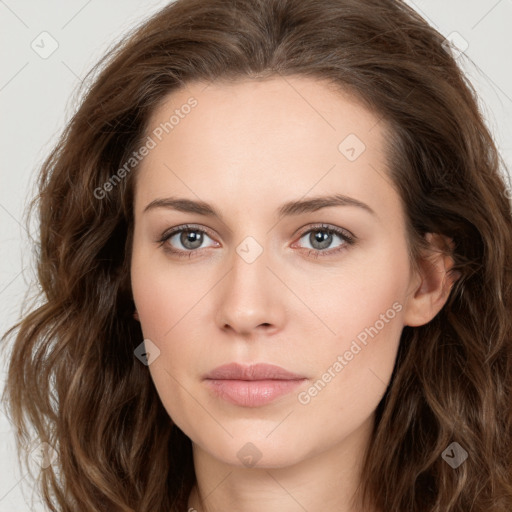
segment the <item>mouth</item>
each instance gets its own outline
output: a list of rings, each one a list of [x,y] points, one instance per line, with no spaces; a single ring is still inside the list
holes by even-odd
[[[269,403],[281,396],[289,393],[307,380],[304,376],[290,372],[279,366],[262,363],[246,366],[235,363],[219,366],[204,377],[205,383],[216,396],[236,405],[244,407],[258,407]]]

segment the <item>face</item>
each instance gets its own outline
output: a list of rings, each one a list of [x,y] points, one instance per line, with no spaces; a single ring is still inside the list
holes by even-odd
[[[169,95],[166,102],[153,115],[147,135],[147,153],[137,170],[134,206],[135,220],[131,273],[133,295],[148,351],[158,355],[147,366],[162,402],[174,422],[190,437],[196,448],[225,463],[242,466],[250,455],[262,467],[286,466],[342,446],[367,431],[391,377],[401,333],[415,285],[408,256],[404,212],[398,195],[389,182],[384,154],[386,140],[383,122],[348,96],[319,81],[300,77],[224,84],[192,84]],[[295,379],[282,380],[270,373],[204,379],[217,367],[235,362],[245,367],[259,362],[276,365],[292,373]]]

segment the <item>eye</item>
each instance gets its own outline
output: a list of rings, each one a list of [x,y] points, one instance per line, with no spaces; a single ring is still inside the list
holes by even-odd
[[[165,232],[158,241],[159,246],[164,246],[165,251],[179,257],[191,258],[202,251],[201,249],[209,247],[220,247],[219,243],[214,241],[208,246],[202,247],[206,237],[212,239],[213,233],[210,237],[209,230],[198,226],[188,224],[175,227]],[[308,250],[308,256],[318,257],[319,256],[328,256],[342,251],[355,244],[357,239],[354,235],[344,229],[328,225],[321,224],[312,227],[308,230],[302,233],[300,240],[305,238],[310,247],[303,248]],[[341,243],[331,249],[327,250],[332,244],[335,237],[340,239]]]
[[[205,236],[211,239],[206,230],[197,226],[189,225],[182,225],[164,233],[158,242],[159,242],[161,246],[165,244],[165,250],[180,257],[190,257],[200,249],[205,240]],[[219,245],[216,241],[215,243],[209,247]]]
[[[322,224],[322,225],[315,226],[302,234],[299,240],[305,239],[310,245],[308,253],[308,256],[314,256],[314,257],[330,255],[334,254],[346,249],[347,247],[355,244],[356,237],[346,230],[332,226]],[[332,249],[327,250],[333,243],[335,237],[341,239],[341,243]]]

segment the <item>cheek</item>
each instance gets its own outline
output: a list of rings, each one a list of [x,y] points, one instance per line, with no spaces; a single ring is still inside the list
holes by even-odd
[[[164,393],[164,396],[171,396],[180,388],[178,383],[189,378],[188,371],[196,366],[197,361],[201,359],[203,347],[197,341],[205,338],[201,335],[199,325],[204,325],[204,304],[201,299],[211,286],[202,279],[190,279],[190,273],[184,266],[180,268],[174,267],[160,256],[156,258],[135,244],[132,256],[131,277],[132,291],[137,310],[144,339],[148,339],[158,347],[159,357],[148,367],[158,391]]]
[[[321,429],[326,439],[342,438],[367,419],[381,401],[391,377],[403,327],[402,316],[403,307],[400,292],[402,284],[393,279],[393,273],[374,274],[370,272],[362,279],[346,282],[345,290],[338,293],[329,303],[329,314],[325,316],[325,323],[333,327],[336,334],[327,334],[320,338],[318,326],[307,334],[310,339],[321,340],[315,343],[315,350],[308,353],[308,360],[315,375],[310,384],[297,398],[301,408],[303,423]]]
[[[152,251],[152,254],[134,244],[131,269],[131,282],[133,297],[139,316],[142,329],[145,337],[157,340],[163,340],[169,336],[172,331],[188,314],[204,293],[202,279],[191,279],[190,271],[186,271],[185,267],[174,267],[160,254],[156,251]]]
[[[192,287],[180,289],[179,283],[167,276],[168,270],[155,265],[146,265],[135,253],[132,262],[132,290],[139,317],[144,339],[153,342],[159,350],[158,356],[148,367],[153,383],[162,403],[170,418],[181,427],[186,428],[186,424],[182,424],[183,416],[196,416],[200,413],[194,409],[195,402],[182,390],[190,389],[191,369],[196,366],[201,357],[201,347],[194,342],[187,326],[194,314],[193,306],[201,295],[198,290]]]
[[[385,322],[386,332],[390,324],[394,324],[395,332],[400,332],[402,325],[401,319],[408,286],[409,265],[406,247],[397,248],[393,243],[387,242],[360,252],[351,259],[347,258],[347,265],[342,264],[328,275],[318,275],[307,287],[307,304],[314,312],[319,312],[319,316],[330,329],[333,341],[351,339],[375,324],[384,331],[382,322]]]
[[[406,247],[397,248],[396,243],[380,244],[378,250],[361,253],[361,259],[328,280],[319,280],[308,300],[312,310],[322,311],[321,318],[331,331],[330,335],[325,328],[319,338],[319,323],[311,321],[311,327],[306,337],[322,341],[315,344],[316,350],[310,354],[310,361],[316,372],[316,378],[312,387],[304,393],[302,403],[311,403],[311,410],[335,404],[344,409],[358,411],[363,415],[378,404],[391,377],[403,327],[403,314],[408,283],[409,265]]]

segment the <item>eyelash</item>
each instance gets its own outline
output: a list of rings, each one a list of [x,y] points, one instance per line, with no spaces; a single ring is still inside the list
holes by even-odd
[[[321,250],[309,249],[307,255],[315,258],[334,255],[343,251],[356,243],[357,238],[346,230],[329,225],[323,224],[310,226],[308,230],[302,232],[299,237],[299,241],[305,235],[311,232],[325,232],[329,234],[337,234],[345,243],[334,249],[328,250]],[[178,226],[167,232],[164,232],[158,242],[161,248],[173,235],[186,231],[199,232],[207,235],[211,238],[214,238],[211,232],[204,228],[194,225],[187,224]],[[163,249],[169,253],[181,258],[192,258],[192,255],[202,251],[200,249],[196,249],[184,251],[175,249],[169,246]]]

